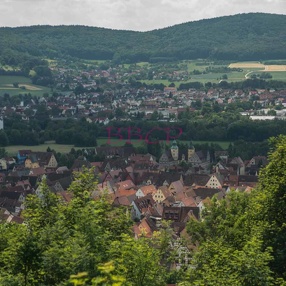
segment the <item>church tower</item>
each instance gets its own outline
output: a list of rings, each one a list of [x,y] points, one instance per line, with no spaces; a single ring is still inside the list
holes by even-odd
[[[179,148],[178,148],[176,140],[174,140],[171,147],[171,154],[174,160],[177,161],[179,156]]]
[[[189,161],[191,157],[195,154],[195,149],[192,143],[192,141],[190,141],[188,149],[188,161]]]

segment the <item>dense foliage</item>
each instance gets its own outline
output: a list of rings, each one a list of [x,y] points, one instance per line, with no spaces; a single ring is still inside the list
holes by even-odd
[[[285,166],[286,136],[281,136],[271,140],[272,150],[269,158],[270,162],[261,173],[258,187],[250,193],[231,192],[222,200],[212,199],[203,211],[202,222],[191,220],[188,225],[188,231],[192,240],[198,247],[193,260],[194,268],[190,270],[189,276],[183,285],[285,285],[286,272],[285,267],[286,262],[285,247]]]
[[[97,201],[92,200],[92,193],[97,190],[93,168],[79,173],[74,173],[74,180],[70,187],[72,199],[68,204],[55,194],[50,192],[44,181],[41,186],[41,192],[37,195],[29,195],[25,203],[26,210],[23,215],[25,223],[21,225],[13,224],[0,224],[0,285],[72,285],[68,282],[71,275],[81,272],[88,272],[86,280],[91,281],[94,277],[98,278],[101,274],[100,268],[102,264],[112,261],[116,267],[116,274],[123,277],[129,285],[164,285],[164,281],[167,277],[165,268],[159,264],[162,256],[166,249],[159,236],[151,240],[143,240],[135,241],[131,235],[131,223],[129,210],[111,206],[106,195],[103,192]],[[150,247],[151,242],[156,247]]]
[[[40,26],[13,28],[0,28],[1,41],[0,46],[0,56],[1,62],[11,65],[18,65],[36,57],[75,57],[85,59],[109,59],[118,62],[130,62],[147,61],[154,62],[186,59],[209,58],[224,60],[253,60],[286,58],[285,45],[285,36],[286,16],[256,13],[257,14],[243,14],[180,24],[172,27],[146,32],[123,31],[81,26]]]

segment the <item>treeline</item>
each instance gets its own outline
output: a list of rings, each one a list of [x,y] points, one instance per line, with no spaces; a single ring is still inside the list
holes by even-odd
[[[207,82],[204,84],[200,82],[196,81],[187,82],[179,84],[178,90],[183,90],[194,89],[201,90],[213,88],[232,89],[246,89],[251,88],[256,89],[254,88],[263,89],[282,89],[286,88],[286,82],[277,80],[265,80],[261,78],[255,78],[247,79],[243,81],[235,82],[229,82],[226,80],[222,80],[218,83]],[[163,83],[157,84],[149,84],[131,79],[129,82],[130,86],[134,88],[142,88],[153,89],[164,90],[165,85]]]
[[[17,145],[25,145],[32,146],[41,144],[49,140],[55,140],[56,143],[61,144],[72,144],[78,147],[84,147],[95,146],[97,145],[98,131],[98,126],[92,123],[88,123],[85,119],[79,121],[70,119],[55,121],[48,119],[48,114],[41,114],[39,112],[35,119],[30,119],[29,122],[24,122],[19,115],[15,115],[5,120],[4,122],[5,130],[0,130],[0,146]]]
[[[263,78],[268,77],[263,74],[261,78],[256,78],[256,77],[242,81],[236,82],[228,82],[227,80],[223,80],[218,83],[214,83],[208,82],[204,84],[200,82],[193,82],[181,83],[178,88],[178,90],[187,90],[192,88],[195,89],[213,88],[234,89],[244,89],[251,88],[256,89],[254,88],[261,89],[272,89],[270,88],[279,89],[286,88],[286,82],[284,81],[272,80],[264,80]]]
[[[201,117],[187,111],[180,116],[182,120],[174,123],[142,120],[125,122],[123,121],[110,121],[108,127],[102,124],[88,123],[85,118],[78,120],[71,119],[55,120],[49,119],[44,109],[33,118],[28,122],[23,121],[18,115],[5,119],[4,122],[5,129],[0,132],[0,146],[25,144],[26,145],[37,145],[53,139],[60,144],[73,144],[80,147],[96,146],[98,137],[109,138],[115,140],[119,139],[125,142],[131,139],[139,139],[146,142],[152,142],[155,140],[166,141],[170,141],[177,137],[181,140],[233,141],[242,140],[250,142],[261,142],[271,137],[281,134],[286,134],[286,126],[284,120],[278,120],[254,121],[242,116],[238,113],[232,111],[221,113],[207,114],[212,111],[211,106],[203,106],[201,112],[205,115]]]
[[[0,46],[0,61],[10,65],[17,65],[21,56],[60,58],[74,57],[84,59],[112,60],[116,63],[122,63],[146,61],[153,62],[181,60],[185,59],[210,58],[216,60],[261,60],[286,58],[285,43],[285,32],[282,27],[286,26],[286,16],[269,14],[253,13],[204,20],[182,24],[167,28],[146,32],[123,31],[81,26],[40,26],[13,28],[0,28],[1,41]]]

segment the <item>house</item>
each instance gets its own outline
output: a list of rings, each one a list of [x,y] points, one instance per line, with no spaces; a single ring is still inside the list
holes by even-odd
[[[136,197],[138,198],[143,197],[149,194],[153,194],[151,195],[153,196],[157,190],[155,186],[153,185],[145,185],[147,186],[143,186],[138,189],[136,193]]]
[[[155,207],[155,202],[153,199],[151,194],[148,194],[147,196],[135,199],[132,203],[132,215],[133,219],[138,219],[138,220],[142,219],[145,214],[148,210],[148,209],[153,207],[154,205]]]
[[[169,189],[168,187],[170,193],[175,196],[179,194],[184,192],[184,186],[181,180],[177,180],[177,181],[172,182],[169,187]]]
[[[21,192],[14,191],[10,190],[1,190],[0,193],[0,207],[3,208],[7,209],[10,212],[15,215],[19,215],[21,211],[24,207],[23,208],[23,203],[25,199],[24,194]]]
[[[235,170],[236,168],[237,172],[237,175],[244,175],[245,173],[245,165],[243,161],[240,157],[235,157],[231,159],[230,159],[228,163],[227,162],[227,167],[231,167]]]
[[[108,146],[104,147],[96,147],[95,150],[95,155],[102,156],[107,159],[110,159],[116,157],[126,158],[130,157],[129,158],[136,153],[135,150],[136,149],[132,146],[123,146],[119,147],[113,146]]]
[[[222,176],[220,174],[216,173],[215,173],[213,174],[212,174],[209,180],[206,184],[205,186],[209,188],[213,188],[215,189],[222,188],[224,180]]]
[[[265,156],[255,156],[247,163],[245,168],[246,174],[251,175],[256,175],[256,177],[259,173],[260,169],[261,168],[265,167],[268,163],[267,157]]]
[[[158,231],[159,228],[158,221],[161,222],[161,218],[160,220],[156,220],[150,216],[149,215],[145,217],[133,227],[133,231],[136,239],[143,237],[151,238],[153,234],[154,231]]]
[[[7,162],[6,161],[3,157],[1,160],[0,158],[0,171],[3,170],[1,171],[6,171],[8,168]]]
[[[25,167],[30,169],[42,167],[47,168],[56,168],[58,164],[56,159],[53,153],[51,152],[32,152],[28,154],[26,159],[25,160]]]
[[[206,174],[188,174],[190,175],[185,175],[183,178],[184,185],[187,186],[204,186],[209,182],[210,178],[210,176]]]
[[[165,200],[166,200],[167,197],[171,196],[171,192],[170,192],[168,187],[166,186],[160,186],[153,194],[153,198],[156,203],[161,203]]]
[[[187,222],[191,219],[189,218],[193,217],[197,220],[201,219],[200,218],[200,211],[199,207],[170,207],[166,206],[163,208],[162,219],[172,221],[171,226],[174,230],[177,235],[180,236],[180,233],[185,229]]]
[[[24,164],[25,161],[27,157],[32,151],[30,150],[19,150],[17,154],[17,160],[18,164]]]

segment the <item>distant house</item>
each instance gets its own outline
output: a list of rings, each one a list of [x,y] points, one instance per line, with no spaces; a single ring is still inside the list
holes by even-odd
[[[30,169],[42,167],[47,168],[56,168],[58,164],[56,159],[53,153],[51,152],[31,152],[31,153],[27,155],[27,157],[25,161],[25,167]]]
[[[167,186],[162,186],[158,188],[154,194],[153,192],[153,198],[156,203],[162,203],[165,199],[171,195],[171,193],[168,188]]]
[[[208,188],[213,188],[215,189],[222,188],[223,184],[223,177],[220,175],[216,173],[212,175],[211,176],[209,180],[206,184],[205,186]]]
[[[25,161],[27,157],[32,151],[30,150],[19,150],[17,154],[17,160],[18,164],[24,164]]]
[[[136,193],[137,198],[143,197],[149,194],[150,194],[154,195],[157,190],[155,186],[153,185],[146,185],[148,186],[143,186],[138,189]]]
[[[140,220],[148,210],[148,208],[152,207],[155,205],[155,201],[153,199],[151,194],[148,194],[147,196],[135,199],[132,203],[132,215],[133,219],[138,219]]]
[[[0,171],[3,170],[7,170],[8,166],[7,168],[7,163],[5,159],[3,158],[1,159],[0,160]]]

